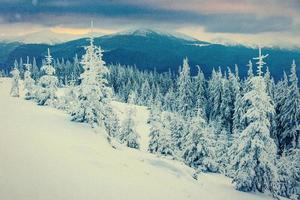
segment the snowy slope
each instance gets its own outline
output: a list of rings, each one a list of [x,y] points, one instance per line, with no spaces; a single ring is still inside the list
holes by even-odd
[[[68,115],[60,111],[47,107],[39,107],[35,103],[18,98],[9,97],[10,79],[0,79],[0,199],[7,200],[97,200],[101,199],[106,200],[111,199],[116,200],[125,199],[136,200],[140,199],[147,200],[177,199],[182,200],[188,199],[223,200],[253,200],[272,199],[264,195],[236,192],[228,179],[221,175],[211,174],[202,174],[196,181],[191,177],[193,170],[178,162],[156,157],[145,152],[121,147],[115,150],[109,145],[102,131],[96,134],[88,125],[70,122]],[[148,111],[142,107],[137,107],[136,122],[137,128],[141,137],[143,150],[146,149],[148,127],[145,123],[145,117]],[[120,113],[124,113],[127,105],[119,103],[114,103],[114,107]]]

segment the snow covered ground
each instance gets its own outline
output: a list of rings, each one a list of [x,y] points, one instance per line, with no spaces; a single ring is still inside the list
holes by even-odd
[[[142,151],[127,148],[121,146],[117,149],[112,148],[108,143],[102,132],[96,133],[86,124],[70,122],[69,116],[61,111],[51,108],[38,106],[33,102],[23,100],[22,96],[18,98],[9,97],[10,79],[2,79],[0,81],[0,200],[7,200],[111,200],[129,199],[134,200],[140,199],[147,200],[161,200],[165,199],[180,200],[191,199],[200,200],[253,200],[272,199],[266,195],[245,193],[234,190],[230,179],[218,174],[201,174],[197,180],[192,178],[193,170],[181,163],[163,158],[159,158],[146,152],[149,128],[146,123],[148,112],[146,108],[137,106],[135,119],[142,146]],[[125,112],[128,105],[115,102],[114,107],[121,114]]]

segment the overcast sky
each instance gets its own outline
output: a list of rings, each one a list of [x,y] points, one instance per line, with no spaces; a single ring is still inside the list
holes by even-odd
[[[103,33],[109,33],[142,27],[145,28],[153,28],[184,33],[202,40],[217,41],[228,41],[261,45],[300,46],[300,0],[0,0],[0,39],[7,39],[35,32],[49,30],[56,33],[64,33],[80,35],[88,33],[89,23],[93,18],[96,30]]]

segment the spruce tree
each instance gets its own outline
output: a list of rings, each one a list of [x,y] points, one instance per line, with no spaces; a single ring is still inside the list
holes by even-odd
[[[19,85],[20,73],[17,67],[15,66],[13,70],[10,72],[12,76],[12,82],[11,86],[10,95],[13,97],[19,97]]]
[[[186,116],[190,113],[193,107],[193,93],[192,89],[190,73],[190,69],[187,58],[186,57],[183,61],[183,66],[178,79],[178,111],[181,115]]]
[[[300,149],[293,149],[285,151],[284,151],[277,163],[278,173],[278,194],[285,197],[289,198],[293,200],[296,200],[300,198],[300,164],[299,166],[300,160]]]
[[[103,56],[103,52],[101,48],[94,45],[94,40],[91,36],[89,40],[90,44],[85,48],[85,53],[82,58],[81,63],[83,67],[83,72],[80,76],[81,83],[78,87],[78,97],[76,105],[71,113],[71,117],[72,121],[85,122],[89,123],[93,128],[98,126],[103,127],[107,109],[109,109],[112,91],[107,85],[106,77],[109,72],[102,58]]]
[[[198,68],[198,72],[196,77],[194,78],[193,85],[194,92],[193,93],[194,100],[195,110],[197,113],[197,108],[201,108],[203,112],[204,111],[205,111],[207,106],[206,103],[206,92],[205,87],[206,89],[206,84],[204,75],[199,66],[197,66]]]
[[[268,117],[270,113],[274,113],[274,108],[271,103],[271,99],[267,94],[265,82],[262,76],[262,68],[264,64],[263,60],[266,56],[262,55],[260,49],[257,65],[258,63],[258,71],[257,69],[258,76],[253,77],[249,81],[250,90],[244,95],[242,100],[248,103],[249,105],[242,117],[247,121],[247,125],[240,134],[239,138],[235,141],[237,149],[235,158],[232,163],[233,164],[234,174],[233,182],[237,190],[246,191],[258,191],[260,192],[271,191],[274,195],[275,191],[276,171],[275,164],[276,146],[273,140],[270,136],[270,122]]]
[[[34,56],[32,64],[32,77],[36,82],[39,78],[39,69],[36,62],[36,58]]]
[[[30,73],[31,68],[31,64],[29,64],[29,60],[27,58],[27,62],[28,63],[24,64],[26,72],[25,70],[24,75],[24,85],[25,95],[25,99],[28,100],[32,99],[36,96],[34,95],[35,93],[35,82],[31,77],[31,71]]]
[[[148,122],[150,125],[150,129],[149,138],[150,138],[149,142],[148,151],[151,153],[157,153],[159,148],[159,141],[163,127],[163,125],[161,119],[161,114],[159,109],[156,105],[152,105],[151,108],[149,117]]]
[[[130,106],[130,107],[127,111],[126,117],[123,122],[121,128],[121,132],[119,136],[119,138],[120,142],[124,144],[128,147],[138,149],[140,148],[139,139],[139,137],[136,131],[135,127],[135,123],[133,119],[133,116],[135,113],[134,109]]]
[[[185,147],[183,151],[183,158],[186,164],[189,166],[202,171],[206,171],[217,172],[217,166],[215,162],[214,142],[213,138],[213,134],[212,130],[208,127],[207,123],[203,118],[203,113],[202,109],[198,106],[196,115],[191,117],[189,121],[188,129],[188,133],[185,137]]]
[[[280,116],[280,120],[282,124],[283,131],[282,131],[279,136],[280,148],[282,151],[283,149],[298,148],[300,147],[299,141],[300,137],[300,97],[298,85],[298,79],[296,73],[296,64],[294,60],[291,66],[291,73],[289,77],[290,86],[288,87],[288,91],[286,99],[283,105],[282,106],[282,110]]]
[[[46,105],[55,106],[57,102],[57,97],[56,93],[58,84],[58,80],[56,76],[55,75],[55,70],[52,64],[52,60],[53,60],[52,56],[50,55],[50,51],[48,48],[48,53],[45,58],[46,60],[45,64],[41,67],[41,71],[43,71],[44,75],[39,79],[36,94],[36,98],[38,105]]]

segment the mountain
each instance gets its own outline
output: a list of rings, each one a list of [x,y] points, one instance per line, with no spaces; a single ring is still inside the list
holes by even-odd
[[[69,41],[85,37],[88,37],[88,34],[64,33],[61,31],[58,32],[49,28],[50,29],[47,29],[31,33],[26,34],[15,38],[12,40],[27,44],[48,44],[53,45]],[[93,34],[99,36],[104,35],[105,34],[98,32],[97,32]]]
[[[188,57],[192,68],[192,74],[195,74],[197,69],[195,66],[200,65],[206,76],[210,74],[214,66],[216,68],[221,67],[224,71],[227,67],[234,68],[235,64],[239,65],[240,75],[244,76],[247,71],[246,65],[251,58],[256,57],[258,53],[257,49],[241,45],[228,45],[216,44],[197,40],[183,35],[145,29],[134,30],[95,38],[95,44],[101,46],[104,50],[104,60],[110,64],[136,65],[137,68],[151,70],[156,69],[159,73],[170,70],[177,72],[179,67],[182,63],[183,58]],[[83,47],[89,43],[86,38],[83,38],[71,41],[54,45],[42,44],[20,44],[11,48],[6,48],[6,45],[0,45],[0,51],[5,52],[6,58],[0,56],[0,67],[7,68],[12,65],[15,59],[30,57],[36,57],[39,64],[46,53],[48,47],[50,48],[54,58],[59,58],[72,59],[76,53],[79,57],[85,52]],[[288,71],[293,58],[300,63],[300,49],[265,48],[262,52],[270,54],[266,60],[273,76],[277,79],[281,79],[283,70]]]

